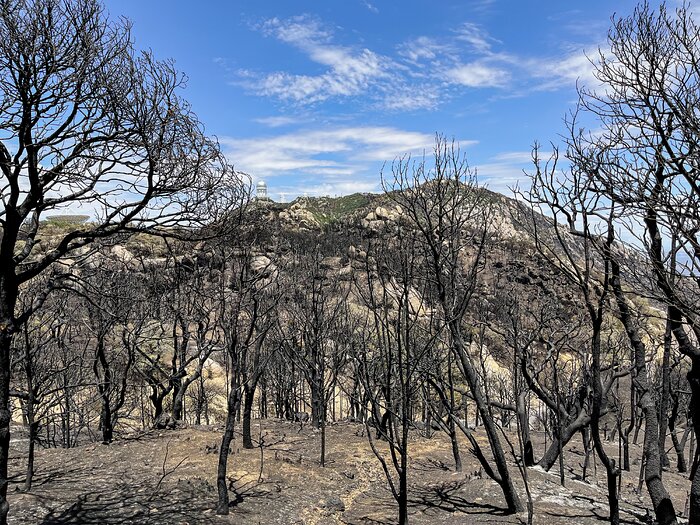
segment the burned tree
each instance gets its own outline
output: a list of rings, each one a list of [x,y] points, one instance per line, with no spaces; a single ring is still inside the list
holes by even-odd
[[[616,210],[615,228],[622,229],[641,249],[638,257],[646,263],[625,266],[616,253],[610,260],[620,263],[622,280],[625,271],[634,276],[641,293],[654,298],[666,307],[670,331],[680,352],[689,360],[691,366],[687,376],[692,394],[691,411],[696,437],[700,431],[700,351],[697,344],[700,327],[698,320],[698,278],[700,263],[697,234],[699,226],[700,192],[697,182],[697,145],[700,140],[700,123],[695,109],[700,91],[700,28],[685,5],[671,13],[663,4],[655,11],[645,1],[628,17],[614,19],[608,36],[609,50],[602,51],[592,61],[595,76],[602,86],[599,90],[581,89],[579,106],[569,122],[567,157],[582,173],[582,183],[608,207]],[[645,440],[645,453],[653,470],[645,474],[658,520],[666,523],[676,521],[663,490],[658,490],[661,473],[658,442],[652,445]],[[615,268],[610,269],[619,314],[635,351],[642,353],[643,349],[630,329],[634,329],[633,312],[617,299],[620,289],[616,283]],[[694,467],[690,493],[690,523],[700,522],[700,476]],[[657,420],[649,397],[650,384],[637,380],[636,385],[647,398],[643,404],[648,433],[658,435],[651,427]],[[580,130],[580,121],[594,121],[595,134]],[[643,378],[646,372],[639,358],[635,357],[637,378]]]
[[[180,225],[194,226],[211,220],[225,200],[214,195],[232,188],[232,172],[220,154],[217,144],[204,136],[200,124],[178,93],[184,82],[171,63],[158,61],[149,53],[139,53],[133,48],[128,22],[109,20],[98,0],[19,0],[4,3],[0,11],[0,27],[4,36],[0,45],[0,129],[3,137],[0,147],[0,237],[0,523],[5,524],[9,506],[6,502],[10,412],[10,350],[13,336],[39,306],[40,300],[21,312],[16,310],[20,286],[48,269],[68,254],[97,240],[121,232]],[[89,225],[79,225],[48,241],[46,251],[36,249],[45,237],[39,225],[42,217],[80,205],[97,210]]]
[[[222,247],[223,260],[228,261],[224,269],[215,281],[218,328],[222,336],[224,355],[227,373],[227,398],[225,426],[220,447],[217,471],[217,486],[218,498],[216,513],[225,515],[229,513],[229,486],[227,478],[228,459],[232,442],[236,415],[241,405],[243,390],[241,369],[244,363],[244,355],[252,348],[262,344],[269,332],[273,319],[276,314],[276,302],[268,300],[270,296],[277,296],[277,269],[269,259],[263,267],[252,264],[255,258],[251,239],[246,239],[243,246],[234,245]]]
[[[485,428],[496,468],[492,468],[483,454],[477,454],[486,472],[500,485],[509,511],[515,512],[523,509],[508,467],[500,433],[489,406],[471,349],[469,309],[478,287],[478,277],[484,266],[484,256],[492,233],[488,228],[495,208],[487,193],[477,187],[475,175],[457,146],[438,136],[431,163],[425,160],[414,162],[407,158],[400,159],[392,165],[392,175],[383,178],[387,195],[403,221],[417,233],[417,249],[422,257],[424,277],[430,284],[431,300],[443,327],[456,363],[467,382]]]
[[[438,340],[440,332],[433,323],[432,311],[428,306],[426,288],[429,284],[422,276],[416,231],[397,221],[380,241],[369,243],[363,267],[359,269],[355,282],[355,293],[368,311],[364,324],[360,329],[360,339],[354,358],[364,390],[371,393],[368,400],[373,418],[365,421],[367,435],[371,448],[381,465],[393,496],[399,507],[399,525],[408,524],[408,507],[409,431],[413,424],[412,420],[413,404],[419,394],[421,386],[420,375],[425,359]],[[376,443],[376,439],[385,440],[389,449],[388,459]],[[374,424],[377,438],[373,439],[370,421]]]
[[[312,425],[321,431],[321,447],[320,459],[321,465],[325,465],[325,433],[328,405],[331,395],[337,384],[338,376],[346,360],[345,332],[343,328],[343,318],[346,314],[345,305],[348,289],[333,273],[319,246],[315,245],[307,254],[296,253],[287,269],[292,280],[287,288],[287,293],[282,298],[284,309],[279,326],[283,339],[283,347],[286,357],[296,365],[309,387]]]

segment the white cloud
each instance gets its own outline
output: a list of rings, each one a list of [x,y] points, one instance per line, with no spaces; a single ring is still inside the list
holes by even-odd
[[[390,161],[399,154],[420,152],[431,147],[434,139],[432,135],[401,130],[389,127],[342,127],[325,130],[309,130],[272,136],[247,139],[222,138],[221,143],[235,162],[237,168],[258,176],[270,177],[297,170],[314,171],[345,168],[347,170],[361,161]],[[345,160],[337,160],[331,156],[344,156]],[[351,171],[343,171],[342,175],[349,175]]]
[[[492,43],[500,43],[499,41],[493,38],[484,30],[479,25],[472,23],[465,23],[456,30],[457,40],[468,44],[474,52],[482,54],[490,54],[492,47]]]
[[[496,4],[497,0],[471,0],[471,7],[473,11],[483,13],[490,11],[492,7]]]
[[[283,116],[271,116],[267,117],[262,117],[253,120],[256,122],[272,128],[294,125],[299,123],[301,119],[295,117]]]
[[[478,88],[493,87],[505,87],[510,79],[509,72],[501,68],[493,67],[484,63],[476,62],[468,64],[464,64],[449,70],[444,74],[448,81],[468,87]]]
[[[332,186],[336,191],[325,191],[321,194],[350,193],[349,188],[364,188],[356,191],[375,191],[379,189],[379,172],[382,164],[406,154],[420,156],[433,149],[434,135],[404,130],[391,127],[350,126],[326,129],[314,129],[271,136],[256,137],[247,139],[221,138],[220,142],[237,169],[249,173],[257,178],[276,179],[275,186],[282,189],[275,190],[289,195],[294,194],[312,193],[309,188],[315,188]],[[475,141],[461,141],[463,147],[471,145]]]
[[[398,44],[391,56],[378,53],[365,47],[340,45],[336,41],[336,34],[315,17],[305,15],[286,19],[272,18],[256,27],[265,35],[300,50],[316,68],[322,67],[319,73],[300,73],[283,70],[265,73],[243,70],[238,72],[239,82],[255,93],[297,106],[311,105],[334,99],[360,99],[367,108],[399,112],[435,109],[465,88],[500,90],[502,94],[519,96],[535,90],[572,89],[578,81],[586,85],[595,86],[593,67],[580,46],[559,56],[527,57],[502,50],[503,43],[493,37],[480,25],[468,21],[441,36],[421,36]],[[272,127],[286,125],[284,119],[270,120],[261,123]],[[587,46],[594,54],[596,47]]]
[[[537,88],[551,90],[574,86],[577,82],[588,87],[598,86],[599,82],[594,75],[595,67],[591,61],[597,58],[597,48],[592,52],[579,48],[563,56],[553,58],[528,60],[527,65],[530,70],[530,74],[541,81]]]
[[[505,152],[495,155],[492,159],[493,161],[505,163],[515,163],[530,164],[532,161],[532,151],[528,150],[529,151],[521,151]],[[546,152],[545,155],[549,155]]]
[[[309,16],[297,16],[286,20],[282,20],[276,17],[266,20],[260,27],[263,33],[269,36],[273,36],[282,41],[306,49],[315,47],[321,43],[330,41],[332,34],[323,28],[319,20]]]
[[[304,15],[287,19],[272,18],[257,27],[261,32],[301,51],[315,64],[323,66],[326,70],[318,74],[303,74],[286,71],[279,71],[262,74],[247,70],[238,71],[241,82],[255,93],[297,105],[309,105],[335,98],[363,97],[368,105],[391,111],[412,111],[422,109],[433,109],[449,97],[449,84],[478,88],[501,88],[506,86],[510,77],[507,71],[485,61],[498,62],[500,56],[492,52],[491,45],[499,41],[492,38],[478,25],[467,22],[443,39],[420,36],[397,46],[395,55],[391,57],[377,53],[369,49],[344,46],[334,42],[334,34],[316,18]],[[472,56],[471,60],[463,60],[464,53]]]
[[[439,86],[429,84],[406,85],[387,95],[381,104],[384,109],[400,111],[409,111],[421,109],[430,109],[438,107],[443,100],[444,97]]]
[[[295,74],[283,71],[275,72],[260,76],[250,71],[241,72],[249,87],[264,95],[274,97],[284,101],[302,104],[311,104],[338,96],[344,97],[362,94],[374,86],[381,80],[391,77],[392,62],[387,58],[375,53],[368,49],[353,49],[332,43],[332,33],[324,29],[317,19],[307,16],[301,16],[286,20],[275,18],[266,21],[261,27],[263,33],[295,47],[307,55],[310,60],[327,68],[324,73],[317,75]]]
[[[373,13],[377,14],[379,13],[379,9],[374,5],[373,4],[366,0],[362,0],[363,5],[370,11]]]
[[[454,47],[448,44],[439,42],[433,38],[425,36],[419,36],[413,40],[405,42],[398,46],[398,54],[406,59],[415,65],[420,65],[420,61],[432,61],[448,57],[451,61],[454,55],[457,51]]]
[[[486,186],[491,190],[510,196],[512,195],[512,189],[518,186],[522,188],[528,188],[530,183],[526,172],[532,168],[532,160],[530,151],[514,151],[510,152],[503,152],[492,157],[486,162],[475,166],[477,173],[479,184]],[[546,151],[540,153],[547,155]]]

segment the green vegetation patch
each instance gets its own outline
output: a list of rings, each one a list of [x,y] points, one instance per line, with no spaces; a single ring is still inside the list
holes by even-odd
[[[370,204],[373,196],[367,193],[357,193],[335,198],[328,197],[310,198],[303,198],[303,201],[309,211],[321,225],[326,225],[352,214],[364,208]]]

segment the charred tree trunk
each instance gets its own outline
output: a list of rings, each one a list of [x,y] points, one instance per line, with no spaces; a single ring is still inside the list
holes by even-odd
[[[619,468],[614,460],[607,455],[602,442],[600,432],[600,422],[604,408],[603,387],[600,375],[600,358],[601,346],[600,342],[602,322],[602,299],[597,308],[589,307],[592,313],[591,317],[593,334],[591,349],[592,361],[591,369],[593,397],[591,419],[591,434],[597,455],[606,470],[609,510],[609,520],[612,525],[619,525],[619,500],[617,490],[620,473]]]
[[[670,401],[670,361],[672,342],[671,322],[667,319],[664,337],[664,349],[662,365],[662,376],[661,395],[659,403],[659,434],[658,443],[661,466],[665,468],[670,465],[666,449],[666,438],[668,426],[668,417]]]
[[[462,472],[462,464],[458,441],[457,438],[456,426],[452,417],[448,417],[448,426],[452,449],[453,456],[455,463],[455,472]],[[454,414],[456,409],[455,402],[455,397],[454,380],[452,370],[452,364],[451,359],[452,355],[451,352],[448,356],[448,372],[449,392],[450,414]]]
[[[310,371],[309,385],[311,398],[311,414],[312,426],[317,429],[321,429],[322,407],[321,379],[319,377],[318,371],[312,368]]]
[[[171,415],[173,421],[178,422],[182,421],[184,412],[184,404],[186,388],[184,385],[187,383],[179,379],[176,384],[173,395],[173,406]]]
[[[408,495],[407,472],[407,454],[401,454],[400,461],[400,468],[398,472],[399,478],[398,504],[399,508],[399,525],[407,525],[409,521],[408,518]]]
[[[247,449],[255,448],[252,438],[251,425],[253,403],[257,384],[255,382],[249,386],[247,385],[243,387],[244,394],[243,403],[242,425],[243,441],[243,447]]]
[[[700,357],[693,357],[691,368],[687,375],[688,380],[691,388],[691,398],[689,406],[689,410],[691,415],[694,433],[697,443],[700,443]],[[697,468],[697,456],[693,463],[693,470],[691,474],[690,509],[689,524],[700,524],[700,469]]]
[[[101,402],[101,406],[99,428],[102,433],[102,444],[109,444],[113,439],[112,415],[110,395],[112,387],[112,373],[110,365],[106,357],[105,348],[105,333],[99,333],[97,338],[93,368],[97,381],[97,387]]]
[[[502,489],[508,510],[513,513],[523,511],[523,506],[517,493],[509,472],[504,451],[502,447],[498,428],[494,422],[480,384],[478,376],[467,350],[464,346],[461,332],[453,320],[449,325],[453,351],[467,381],[473,398],[477,406],[477,412],[481,417],[490,445],[494,460],[496,464],[498,475],[497,481]]]
[[[524,390],[517,395],[517,416],[519,420],[521,436],[523,445],[524,463],[526,467],[531,467],[535,465],[534,456],[534,452],[530,433],[528,412],[527,411],[527,391]]]
[[[7,501],[8,481],[8,469],[11,413],[10,408],[10,380],[11,360],[10,356],[14,322],[12,315],[14,308],[14,302],[6,296],[10,295],[4,289],[0,287],[0,525],[6,525],[9,506]],[[0,277],[0,281],[4,278]]]
[[[171,378],[170,382],[172,387],[173,399],[171,414],[173,422],[179,422],[183,419],[185,392],[190,383],[186,379],[187,373],[185,366],[187,359],[187,350],[191,336],[187,322],[184,318],[178,315],[174,322],[172,327],[173,353],[171,364]],[[178,326],[182,334],[178,336]]]
[[[320,420],[321,432],[320,462],[320,467],[325,467],[326,445],[326,404],[322,402],[322,412]]]
[[[220,515],[227,515],[229,512],[230,502],[228,490],[227,473],[228,458],[230,453],[230,448],[234,435],[235,419],[238,408],[240,404],[240,389],[238,383],[238,372],[233,365],[230,374],[229,391],[227,401],[227,414],[225,427],[219,452],[217,471],[217,486],[218,500],[216,509],[216,513]]]
[[[584,462],[582,466],[582,481],[586,482],[588,469],[590,462],[592,452],[591,447],[591,441],[588,427],[581,428],[581,437],[584,450]]]
[[[687,471],[687,467],[684,450],[685,448],[685,439],[679,440],[676,431],[676,423],[678,415],[680,402],[679,395],[677,394],[671,393],[672,403],[671,413],[668,421],[669,429],[672,441],[677,458],[677,469],[679,473],[684,473]]]
[[[39,423],[35,421],[34,410],[35,409],[31,408],[28,410],[29,443],[28,444],[28,455],[26,473],[26,477],[24,486],[24,490],[28,492],[31,490],[32,486],[34,470],[35,454],[35,450],[39,429]]]
[[[157,389],[152,389],[152,393],[149,397],[153,406],[154,414],[153,418],[154,422],[159,420],[163,413],[163,404],[164,398],[158,395]]]
[[[661,478],[662,464],[659,430],[659,422],[657,417],[655,401],[651,391],[647,374],[646,361],[646,349],[632,318],[632,314],[626,299],[623,294],[620,278],[620,267],[616,261],[612,261],[612,287],[618,307],[618,313],[634,352],[634,387],[639,395],[639,402],[645,418],[644,450],[645,464],[645,480],[649,494],[653,504],[657,522],[661,525],[668,525],[677,522],[675,510],[668,492],[665,487]],[[668,366],[668,356],[664,356],[665,365]],[[671,330],[668,326],[667,333]]]
[[[630,424],[621,432],[621,436],[623,443],[623,470],[630,471],[629,441],[629,437],[636,426],[637,401],[636,390],[634,381],[631,381],[630,390]]]
[[[34,471],[35,446],[38,435],[38,423],[36,420],[36,413],[37,393],[35,388],[34,373],[35,369],[33,355],[31,348],[27,326],[25,323],[24,328],[24,367],[27,392],[26,405],[26,424],[28,425],[29,433],[28,453],[26,473],[24,488],[25,492],[31,490]]]
[[[558,459],[560,447],[559,440],[561,440],[561,446],[564,448],[577,432],[581,431],[590,424],[591,419],[589,414],[582,409],[574,420],[561,430],[560,437],[555,437],[541,458],[538,463],[545,471],[549,471]]]

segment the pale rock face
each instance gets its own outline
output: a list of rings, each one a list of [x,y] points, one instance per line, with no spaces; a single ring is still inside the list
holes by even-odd
[[[311,229],[316,229],[320,227],[320,224],[311,212],[305,208],[303,204],[299,203],[294,203],[286,210],[279,212],[279,218],[283,225],[288,228]]]
[[[380,232],[385,228],[386,224],[384,219],[380,217],[380,213],[382,213],[384,209],[379,206],[374,212],[370,212],[362,219],[360,224],[364,229],[368,229],[374,232]]]
[[[153,258],[149,258],[142,261],[142,267],[146,270],[151,269],[164,268],[168,263],[168,259],[164,257],[157,257]]]
[[[261,278],[256,285],[263,287],[271,284],[278,277],[279,271],[277,266],[272,262],[270,258],[265,255],[260,254],[252,257],[250,264],[251,271],[256,274]]]
[[[393,209],[381,206],[378,206],[374,211],[370,211],[361,221],[361,226],[366,229],[376,232],[380,232],[386,229],[388,223],[397,221],[401,215],[400,209],[398,207]]]
[[[112,254],[119,260],[122,262],[127,263],[131,262],[134,258],[133,254],[129,250],[124,247],[120,245],[116,245],[111,248]]]
[[[490,231],[500,237],[506,239],[523,240],[527,239],[527,236],[516,228],[511,217],[504,214],[499,214],[494,216],[488,226]]]
[[[386,208],[380,206],[378,207],[377,207],[374,213],[377,219],[383,220],[387,220],[392,218],[391,214],[390,213]]]
[[[271,260],[267,256],[259,255],[252,258],[250,265],[252,271],[258,274],[268,274],[272,272],[272,268]]]

